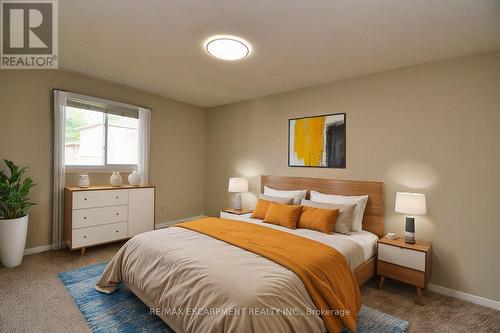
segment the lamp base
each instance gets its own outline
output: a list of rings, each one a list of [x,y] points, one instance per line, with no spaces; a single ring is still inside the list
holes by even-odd
[[[236,193],[233,207],[236,210],[241,210],[242,208],[242,204],[241,195],[240,193]]]
[[[414,217],[410,216],[406,216],[405,233],[404,232],[405,238],[405,242],[411,244],[415,244],[415,226]]]

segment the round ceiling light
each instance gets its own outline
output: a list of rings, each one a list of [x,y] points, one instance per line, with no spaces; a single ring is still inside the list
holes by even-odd
[[[231,61],[241,60],[249,55],[251,51],[251,47],[249,43],[243,39],[238,37],[232,36],[214,36],[205,41],[205,49],[210,55],[222,60]]]

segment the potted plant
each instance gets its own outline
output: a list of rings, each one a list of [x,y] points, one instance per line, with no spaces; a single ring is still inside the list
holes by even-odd
[[[27,232],[28,220],[28,210],[34,204],[29,201],[30,190],[35,184],[30,177],[22,179],[27,167],[19,167],[11,161],[4,159],[5,164],[9,170],[9,175],[0,170],[0,260],[3,265],[7,267],[15,267],[21,264],[23,258]]]

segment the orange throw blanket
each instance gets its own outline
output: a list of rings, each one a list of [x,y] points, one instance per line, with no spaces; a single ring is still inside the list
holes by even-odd
[[[352,332],[356,332],[356,322],[357,314],[361,306],[361,297],[356,280],[344,256],[336,250],[322,243],[286,232],[250,223],[214,218],[204,218],[175,225],[198,232],[199,232],[267,258],[294,272],[303,282],[313,302],[321,312],[321,316],[329,332],[340,332],[344,326]],[[347,309],[351,314],[346,315]],[[337,315],[343,312],[343,316]]]

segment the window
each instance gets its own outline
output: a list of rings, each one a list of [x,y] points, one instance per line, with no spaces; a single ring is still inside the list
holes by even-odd
[[[52,221],[53,241],[53,248],[57,249],[63,246],[64,189],[67,173],[87,172],[106,173],[116,170],[125,172],[135,168],[141,177],[141,185],[145,186],[149,184],[149,154],[151,110],[146,108],[60,90],[54,88],[53,92],[54,112],[54,131],[53,140],[54,146],[53,153],[54,157],[53,174],[53,217]]]
[[[130,108],[88,100],[76,99],[68,99],[66,104],[65,121],[65,164],[67,168],[84,169],[116,168],[117,166],[134,167],[138,165],[139,147],[139,138],[138,134],[139,122],[138,111]]]

